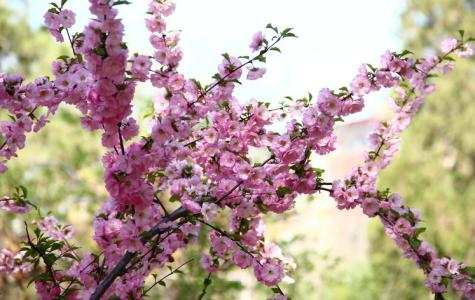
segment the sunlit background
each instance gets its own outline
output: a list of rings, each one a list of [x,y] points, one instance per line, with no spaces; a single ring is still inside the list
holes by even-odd
[[[387,49],[398,50],[407,48],[419,55],[429,54],[442,38],[454,34],[461,28],[475,35],[475,0],[414,0],[398,1],[364,0],[309,1],[257,0],[226,1],[221,0],[177,1],[176,13],[169,19],[168,28],[182,30],[182,48],[185,54],[180,69],[188,77],[209,82],[225,52],[238,56],[248,54],[251,36],[270,22],[282,28],[292,26],[299,39],[286,39],[280,47],[282,54],[274,53],[268,57],[267,73],[262,80],[247,82],[237,89],[236,95],[243,101],[254,99],[277,102],[286,96],[302,96],[309,92],[316,94],[323,87],[337,88],[349,84],[361,63],[378,64],[382,53]],[[380,181],[380,185],[401,193],[409,205],[420,209],[429,230],[424,235],[441,254],[449,254],[460,260],[475,264],[475,184],[475,145],[474,64],[472,60],[457,63],[456,71],[438,83],[438,90],[427,102],[404,137],[401,153]],[[338,211],[333,202],[322,194],[299,199],[295,210],[283,216],[269,216],[267,231],[272,240],[281,245],[286,253],[294,257],[298,266],[291,282],[282,284],[284,289],[294,299],[431,299],[431,295],[424,287],[423,276],[412,263],[401,258],[398,249],[385,236],[377,220],[371,222],[359,211]],[[103,150],[97,135],[79,129],[79,116],[75,110],[65,106],[41,133],[31,137],[17,159],[9,163],[10,172],[0,176],[0,196],[9,192],[13,186],[20,184],[27,186],[35,202],[48,209],[66,223],[72,223],[77,229],[76,240],[87,249],[94,249],[91,227],[94,211],[107,196],[103,186],[100,160]],[[23,72],[29,78],[49,73],[49,61],[70,50],[65,46],[58,46],[42,27],[43,13],[50,7],[47,0],[0,0],[0,72]],[[377,121],[388,117],[386,106],[389,93],[378,93],[371,97],[365,110],[338,128],[339,149],[327,157],[314,157],[313,164],[326,169],[325,177],[329,180],[343,176],[362,160],[368,133]],[[268,289],[255,283],[251,271],[231,271],[217,275],[205,299],[263,299],[272,294]],[[157,287],[151,299],[195,299],[200,292],[206,274],[195,262],[181,275],[171,278],[167,288]],[[131,52],[152,53],[143,21],[148,0],[133,0],[133,5],[120,7]],[[0,211],[0,246],[16,250],[23,238],[22,221]],[[8,278],[0,276],[0,299],[35,299],[35,294],[25,278]],[[135,101],[137,105],[136,116],[141,121],[151,105],[155,91],[148,86],[141,86]],[[81,30],[90,17],[86,0],[68,0],[67,7],[77,12],[77,23],[73,30]],[[204,239],[197,246],[176,257],[180,261],[199,256],[199,252],[208,247]]]

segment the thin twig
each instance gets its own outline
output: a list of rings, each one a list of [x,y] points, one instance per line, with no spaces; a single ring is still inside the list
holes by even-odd
[[[141,297],[142,298],[144,298],[149,291],[158,284],[167,278],[175,273],[181,268],[187,264],[188,264],[194,260],[194,258],[192,258],[190,259],[173,270],[172,269],[169,273],[158,280],[156,280],[154,284],[144,291]]]

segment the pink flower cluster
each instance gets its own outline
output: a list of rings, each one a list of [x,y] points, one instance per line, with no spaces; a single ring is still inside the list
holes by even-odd
[[[451,287],[464,294],[467,299],[475,299],[475,283],[465,265],[447,257],[437,258],[436,253],[428,243],[419,239],[419,234],[426,230],[418,225],[421,219],[418,210],[405,207],[400,196],[377,190],[376,181],[378,173],[389,164],[397,151],[402,132],[410,123],[413,116],[418,110],[426,96],[434,91],[434,85],[426,81],[438,69],[440,73],[446,74],[444,58],[454,52],[463,58],[465,54],[459,52],[460,48],[468,49],[472,46],[460,45],[459,41],[450,39],[442,42],[441,50],[444,51],[440,57],[432,56],[414,63],[411,59],[402,59],[393,57],[388,51],[382,58],[383,68],[393,72],[397,72],[409,87],[402,84],[395,87],[396,94],[393,100],[394,117],[390,120],[379,124],[369,138],[371,146],[364,164],[359,166],[344,179],[334,181],[331,196],[336,200],[338,209],[351,209],[359,205],[368,217],[380,216],[387,233],[403,251],[405,257],[412,259],[426,274],[426,285],[434,293],[444,293]],[[383,84],[381,77],[375,76],[365,93],[371,92],[371,87],[378,87],[378,83]],[[383,78],[390,77],[397,78],[391,74]],[[393,80],[393,86],[399,81]]]
[[[53,8],[44,14],[44,23],[49,32],[55,37],[58,42],[62,42],[65,40],[62,34],[62,30],[71,28],[75,23],[75,19],[76,15],[73,11],[66,9],[61,9]]]
[[[105,187],[111,196],[103,205],[94,222],[94,240],[103,251],[101,255],[86,254],[81,258],[68,258],[72,268],[49,270],[49,279],[36,281],[36,287],[43,300],[62,296],[67,291],[61,284],[69,280],[74,292],[68,294],[69,299],[109,297],[141,299],[146,279],[152,271],[174,260],[174,254],[196,240],[201,227],[211,227],[209,252],[201,256],[200,263],[208,272],[216,272],[232,264],[244,269],[253,268],[257,281],[272,287],[291,275],[295,265],[292,259],[285,257],[279,247],[265,239],[263,215],[270,212],[281,214],[293,208],[298,195],[327,190],[321,177],[322,171],[310,166],[311,153],[324,155],[335,150],[334,125],[344,117],[362,111],[366,94],[385,88],[395,88],[397,95],[393,100],[395,118],[379,126],[370,137],[371,147],[365,162],[343,180],[334,181],[331,193],[340,209],[350,209],[360,205],[367,216],[380,216],[389,236],[427,273],[427,285],[434,292],[444,292],[448,286],[444,280],[449,277],[453,287],[472,299],[474,288],[465,266],[447,258],[437,259],[428,245],[417,238],[421,230],[416,225],[420,218],[417,211],[404,206],[399,196],[377,191],[376,176],[392,159],[401,135],[425,97],[435,88],[426,81],[437,67],[443,73],[452,67],[444,58],[454,52],[463,57],[472,54],[471,46],[457,41],[443,41],[444,56],[415,60],[402,54],[387,52],[382,56],[381,69],[363,65],[349,87],[338,90],[322,89],[314,102],[311,95],[271,109],[269,103],[253,100],[243,103],[234,97],[234,90],[246,69],[248,80],[260,79],[265,73],[265,68],[256,66],[257,62],[265,62],[265,55],[283,38],[291,36],[289,27],[282,32],[268,24],[275,36],[267,40],[262,32],[255,34],[249,47],[258,55],[248,59],[224,54],[212,84],[205,86],[193,79],[188,79],[177,70],[183,56],[179,46],[180,32],[167,31],[166,17],[174,13],[175,5],[171,0],[151,0],[145,22],[154,51],[153,55],[137,54],[130,56],[123,39],[124,28],[116,8],[125,1],[90,0],[90,10],[94,17],[80,34],[70,40],[74,56],[53,63],[54,82],[43,77],[25,86],[20,76],[0,75],[0,107],[16,115],[13,121],[0,123],[3,144],[0,148],[0,172],[5,171],[4,161],[14,156],[25,144],[25,133],[39,130],[62,102],[74,105],[82,112],[81,125],[90,130],[102,130],[102,143],[109,151],[103,157]],[[158,91],[149,136],[138,139],[139,125],[131,116],[135,87],[138,81],[150,83]],[[44,20],[51,33],[58,38],[74,24],[74,14],[60,6],[47,12]],[[74,234],[70,227],[59,227],[55,218],[48,216],[38,223],[38,228],[54,240],[67,240]],[[267,149],[270,157],[263,161],[252,161],[250,154],[252,148]],[[22,212],[16,203],[3,201],[6,210]],[[284,131],[273,130],[271,126],[276,120],[286,124]],[[180,208],[170,213],[167,209],[169,201],[180,204]],[[34,113],[41,107],[47,108],[47,113],[38,118]],[[278,286],[279,294],[274,299],[287,299]]]
[[[58,241],[71,239],[74,236],[75,232],[74,228],[70,225],[62,227],[59,225],[57,219],[53,216],[47,216],[41,220],[38,224],[38,228],[47,235],[54,240],[58,240]]]
[[[10,275],[20,273],[28,273],[32,270],[32,266],[30,263],[23,261],[23,253],[19,251],[16,255],[7,249],[0,249],[0,273],[4,273]]]
[[[13,213],[22,214],[26,213],[30,211],[32,207],[28,203],[21,201],[16,200],[9,197],[5,197],[2,199],[0,199],[0,209]]]
[[[6,161],[16,156],[17,151],[21,149],[25,146],[26,134],[31,131],[38,132],[47,122],[47,118],[55,112],[59,103],[63,100],[64,94],[56,86],[56,84],[45,77],[36,79],[34,83],[23,84],[23,78],[19,75],[0,74],[0,109],[6,110],[12,115],[13,119],[9,121],[0,121],[0,173],[4,173],[7,169],[5,165]],[[37,116],[41,112],[36,112],[42,107],[46,108],[47,112]]]

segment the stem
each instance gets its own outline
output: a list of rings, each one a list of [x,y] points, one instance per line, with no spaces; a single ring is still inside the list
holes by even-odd
[[[154,198],[156,202],[160,205],[163,211],[165,216],[167,217],[169,214],[169,213],[163,204],[160,200],[157,195],[154,195]]]
[[[254,57],[243,64],[242,64],[217,81],[209,87],[204,90],[206,91],[201,92],[199,96],[195,101],[191,102],[188,106],[190,107],[197,102],[203,98],[208,93],[217,86],[225,82],[227,78],[229,78],[232,74],[241,69],[245,66],[249,64],[251,64],[261,56],[265,54],[272,48],[281,40],[283,36],[281,34],[271,45],[260,51],[258,55],[254,56]]]
[[[200,300],[202,300],[206,293],[207,289],[207,287],[211,284],[204,284],[204,286],[202,290],[200,295],[199,295],[197,299]],[[212,273],[210,272],[209,271],[206,281],[209,281],[211,277]]]
[[[201,219],[197,219],[199,222],[207,226],[224,236],[230,239],[234,242],[235,242],[238,247],[243,251],[249,255],[260,265],[262,265],[255,257],[253,253],[252,253],[243,246],[240,242],[235,239],[229,234],[225,231]]]
[[[199,222],[211,228],[222,235],[225,236],[233,241],[241,250],[249,255],[262,267],[262,263],[255,257],[253,253],[252,253],[247,249],[238,241],[225,231],[203,220],[199,219],[196,220],[199,221]],[[281,295],[285,295],[285,294],[278,284],[276,284],[276,287]]]
[[[117,125],[118,127],[118,133],[120,142],[120,146],[122,155],[126,156],[125,155],[125,150],[123,138],[121,130],[121,125],[122,125],[120,121]]]
[[[65,30],[69,41],[70,43],[71,48],[74,56],[78,56],[77,55],[75,51],[73,41],[70,34],[68,29],[66,28]]]
[[[147,289],[144,292],[141,297],[142,298],[144,298],[149,291],[160,282],[164,280],[175,273],[181,268],[187,264],[193,261],[194,259],[195,258],[191,258],[191,259],[182,264],[178,267],[175,269],[170,271],[169,273],[158,280],[151,286]]]

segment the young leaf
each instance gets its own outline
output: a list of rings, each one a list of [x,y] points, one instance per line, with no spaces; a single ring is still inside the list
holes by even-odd
[[[225,61],[231,62],[230,59],[230,55],[227,53],[223,53],[222,56],[227,60]]]
[[[122,5],[127,4],[125,5],[130,4],[132,3],[129,1],[123,0],[119,0],[121,1],[116,1],[112,6]]]
[[[436,293],[434,299],[435,300],[445,300],[445,299],[442,293]]]

